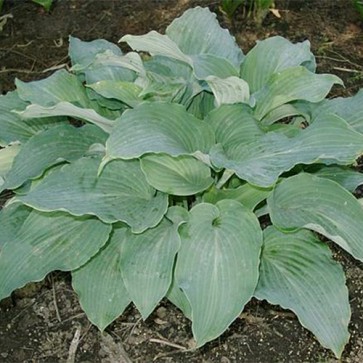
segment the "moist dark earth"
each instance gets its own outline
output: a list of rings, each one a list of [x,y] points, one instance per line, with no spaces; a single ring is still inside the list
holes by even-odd
[[[165,300],[145,322],[132,306],[101,334],[86,318],[71,287],[70,274],[54,271],[44,281],[28,285],[0,303],[0,362],[117,362],[121,363],[138,362],[249,362],[253,363],[288,362],[338,362],[331,352],[321,347],[312,335],[300,325],[294,314],[263,302],[251,301],[241,315],[222,336],[198,350],[194,350],[190,323],[177,309]],[[257,40],[276,35],[282,35],[293,41],[310,40],[317,59],[319,73],[334,73],[344,80],[346,88],[334,88],[330,96],[351,96],[363,87],[363,22],[349,0],[276,0],[275,5],[280,18],[269,12],[260,26],[237,10],[232,19],[228,19],[219,9],[219,1],[158,0],[142,1],[107,0],[56,0],[49,13],[31,1],[5,1],[1,15],[11,14],[0,32],[0,93],[13,90],[15,77],[26,81],[44,78],[53,71],[68,64],[67,50],[69,34],[85,40],[103,38],[116,43],[124,34],[143,34],[153,29],[162,32],[171,21],[190,7],[198,5],[207,6],[218,14],[218,19],[224,27],[228,27],[244,51],[251,49]],[[356,261],[340,250],[334,249],[334,255],[342,264],[346,273],[352,311],[352,318],[349,328],[351,337],[340,362],[353,363],[363,362],[363,264]],[[1,205],[8,196],[4,193],[0,198]]]

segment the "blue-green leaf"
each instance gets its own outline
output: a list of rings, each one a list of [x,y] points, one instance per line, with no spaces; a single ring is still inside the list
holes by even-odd
[[[134,234],[127,230],[122,244],[121,265],[122,275],[129,295],[145,320],[154,309],[159,302],[166,294],[171,284],[173,267],[176,254],[180,246],[180,238],[178,232],[179,223],[175,224],[168,219],[164,218],[157,226],[140,234]]]
[[[166,154],[152,154],[144,156],[141,160],[141,167],[149,184],[156,189],[172,195],[192,195],[203,191],[209,187],[214,181],[211,176],[211,169],[205,164],[191,156],[186,156],[172,157]]]
[[[256,108],[254,114],[260,120],[274,109],[286,103],[297,100],[304,100],[315,103],[322,101],[327,95],[334,84],[338,84],[343,85],[342,81],[335,75],[327,74],[315,74],[306,69],[305,67],[299,66],[300,67],[288,68],[271,76],[266,84],[261,90],[254,94],[256,101]]]
[[[302,325],[313,332],[323,346],[332,350],[339,359],[349,338],[348,325],[350,318],[350,310],[348,292],[345,282],[344,272],[340,265],[332,259],[332,255],[328,247],[320,241],[310,231],[300,230],[294,233],[283,233],[272,227],[268,227],[264,232],[264,244],[261,257],[260,273],[259,282],[255,294],[258,299],[265,299],[272,303],[294,311]]]
[[[17,226],[17,230],[3,243],[0,254],[0,299],[9,296],[11,292],[29,282],[40,281],[50,272],[54,270],[70,271],[79,267],[88,261],[107,241],[112,227],[93,217],[75,217],[65,213],[44,213],[37,211],[32,211],[27,217],[22,224]],[[15,213],[20,213],[20,220],[24,217],[23,209],[17,209]],[[14,218],[14,213],[9,213],[6,218]],[[3,209],[0,213],[6,213]]]
[[[314,57],[310,50],[310,42],[306,41],[294,44],[282,37],[278,36],[273,36],[262,41],[258,41],[256,45],[246,56],[241,68],[241,77],[248,82],[252,93],[256,92],[264,86],[273,74],[277,73],[289,68],[305,65],[313,72],[315,71],[315,64]]]
[[[103,330],[113,321],[122,314],[131,301],[122,278],[120,261],[121,255],[121,245],[125,235],[126,228],[114,228],[106,245],[88,262],[80,268],[72,272],[72,285],[78,296],[82,308],[86,313],[89,320],[101,330]]]
[[[230,35],[228,30],[221,28],[216,18],[216,14],[212,13],[208,8],[195,7],[184,12],[182,16],[173,20],[166,30],[166,35],[175,42],[184,54],[191,55],[209,54],[226,59],[238,69],[244,56],[242,51],[235,41],[234,37]]]
[[[180,228],[181,246],[177,260],[175,276],[177,286],[182,289],[190,303],[192,311],[193,333],[199,347],[220,335],[242,311],[244,306],[251,298],[257,285],[259,257],[262,240],[262,233],[257,219],[254,214],[237,201],[229,200],[223,200],[214,205],[206,203],[197,204],[190,212],[189,221]]]
[[[290,229],[305,228],[310,229],[322,234],[336,243],[358,260],[363,261],[363,245],[362,241],[363,231],[363,208],[354,196],[334,181],[304,173],[289,178],[278,184],[271,195],[268,199],[270,214],[273,224],[279,228],[285,230]]]
[[[308,164],[317,163],[349,165],[354,163],[357,157],[363,153],[363,136],[356,132],[342,119],[332,114],[321,117],[304,130],[291,138],[280,132],[271,132],[261,136],[249,143],[238,143],[238,140],[228,143],[222,142],[211,149],[211,161],[217,167],[233,170],[240,178],[260,187],[268,187],[274,184],[282,173],[289,170],[297,164]]]
[[[43,211],[63,210],[77,216],[87,215],[95,215],[107,223],[122,221],[131,226],[133,232],[139,233],[158,224],[167,210],[168,199],[166,194],[155,191],[147,182],[142,172],[138,161],[130,161],[116,160],[109,163],[104,167],[101,175],[97,176],[100,163],[100,159],[96,157],[87,157],[78,160],[55,171],[46,177],[30,190],[28,194],[18,197],[22,202],[36,209]]]
[[[34,136],[26,143],[22,147],[19,153],[15,158],[11,170],[6,174],[4,186],[0,186],[0,191],[6,189],[14,189],[22,185],[25,181],[39,177],[49,167],[65,161],[74,161],[86,154],[92,144],[99,143],[104,144],[106,139],[106,134],[97,127],[88,125],[80,128],[76,128],[70,125],[59,125],[44,131]]]
[[[125,111],[121,118],[117,120],[110,136],[106,144],[106,156],[111,159],[116,158],[127,159],[131,159],[139,157],[147,153],[165,153],[172,156],[189,155],[197,151],[207,153],[214,142],[213,134],[208,125],[204,122],[194,117],[189,113],[181,105],[158,102],[152,103],[144,103],[134,109]]]

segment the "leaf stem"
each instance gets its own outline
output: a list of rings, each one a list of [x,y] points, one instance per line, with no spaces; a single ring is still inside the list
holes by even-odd
[[[222,176],[219,180],[216,185],[217,190],[218,189],[222,188],[223,185],[233,176],[234,172],[234,171],[229,169],[225,169]]]

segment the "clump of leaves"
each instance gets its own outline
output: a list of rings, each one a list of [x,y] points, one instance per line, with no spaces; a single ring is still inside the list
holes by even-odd
[[[308,41],[294,44],[279,36],[260,41],[246,56],[229,33],[220,27],[214,15],[207,9],[198,7],[187,11],[168,26],[165,35],[153,31],[141,36],[126,35],[120,39],[135,50],[125,54],[115,45],[103,40],[86,42],[70,37],[71,72],[60,70],[44,80],[27,83],[16,80],[17,90],[0,97],[0,159],[1,191],[12,190],[15,194],[0,211],[0,299],[31,281],[40,281],[52,270],[71,271],[74,288],[90,321],[103,330],[133,301],[145,320],[164,296],[180,308],[191,321],[197,348],[221,335],[243,310],[253,296],[292,310],[306,328],[313,332],[322,345],[340,356],[349,337],[350,306],[343,268],[333,259],[328,246],[318,239],[317,231],[358,260],[363,261],[363,207],[351,193],[363,182],[363,175],[354,169],[355,160],[363,153],[363,91],[350,98],[325,99],[334,84],[343,85],[335,75],[315,74],[315,60]],[[263,230],[258,218],[268,214],[273,223]],[[82,120],[82,126],[75,127],[73,120]]]

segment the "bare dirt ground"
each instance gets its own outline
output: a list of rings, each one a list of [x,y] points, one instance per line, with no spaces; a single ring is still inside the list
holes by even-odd
[[[242,362],[260,363],[283,362],[338,362],[331,352],[321,347],[311,334],[302,327],[293,314],[263,302],[251,301],[244,312],[220,338],[195,351],[191,351],[191,324],[178,310],[165,300],[147,321],[143,322],[139,314],[132,306],[102,334],[89,322],[80,307],[72,288],[69,274],[54,271],[45,281],[28,285],[0,303],[0,362],[83,362],[138,363],[151,362],[217,362],[221,363]],[[363,23],[349,0],[276,0],[276,7],[279,11],[281,19],[269,13],[259,28],[252,20],[243,18],[241,13],[236,13],[233,20],[225,18],[218,8],[219,1],[159,0],[144,1],[138,0],[57,0],[49,14],[30,1],[5,1],[1,15],[12,14],[0,33],[0,93],[14,89],[14,81],[16,77],[26,81],[43,78],[50,74],[46,69],[54,69],[67,63],[68,34],[87,40],[102,38],[115,42],[124,34],[142,34],[154,29],[162,32],[170,22],[188,8],[197,5],[208,6],[217,13],[222,24],[230,29],[245,52],[252,48],[256,40],[279,34],[293,41],[310,40],[317,59],[319,73],[334,73],[344,80],[346,87],[333,90],[333,96],[351,96],[363,87]],[[346,271],[352,309],[352,320],[350,326],[351,338],[341,361],[345,363],[359,363],[363,361],[363,264],[355,261],[341,251],[334,252]],[[7,195],[1,195],[3,201]]]

